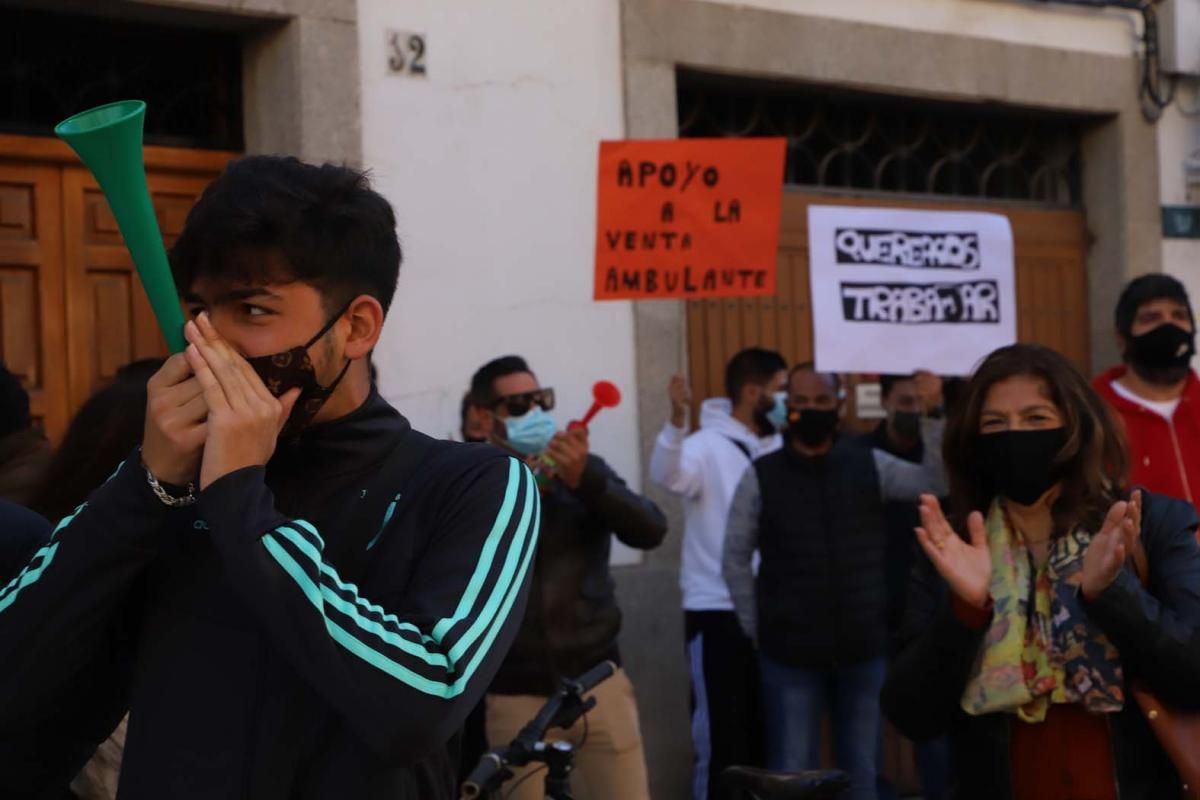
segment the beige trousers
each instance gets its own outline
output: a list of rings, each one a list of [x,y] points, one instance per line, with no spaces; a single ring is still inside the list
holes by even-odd
[[[569,731],[554,729],[546,734],[548,742],[558,739],[584,745],[576,751],[571,782],[572,791],[577,800],[649,800],[648,782],[636,703],[632,685],[623,669],[617,671],[613,676],[598,686],[591,695],[598,703],[586,716],[587,738],[584,742],[585,721],[581,719]],[[488,694],[486,702],[486,724],[489,747],[495,747],[508,743],[537,712],[548,698],[540,696]],[[501,796],[515,800],[543,800],[545,770],[541,769],[509,794],[516,784],[540,764],[516,770],[514,779],[504,785]]]
[[[71,791],[82,800],[115,800],[129,715],[125,715],[111,736],[101,744],[81,772],[72,782],[70,786]]]

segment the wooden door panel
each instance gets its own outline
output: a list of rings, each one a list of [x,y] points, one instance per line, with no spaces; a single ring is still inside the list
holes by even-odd
[[[0,160],[0,359],[20,378],[30,394],[31,410],[36,421],[53,437],[65,427],[69,410],[63,361],[65,354],[61,260],[60,194],[58,172],[54,167],[23,164]]]
[[[687,314],[690,375],[697,404],[701,398],[724,395],[723,366],[736,351],[754,345],[779,350],[791,364],[811,360],[814,351],[809,285],[807,210],[810,204],[870,206],[957,211],[987,211],[1006,215],[1013,227],[1019,341],[1041,343],[1060,351],[1087,374],[1089,367],[1086,253],[1087,241],[1083,214],[1080,210],[1009,207],[977,203],[892,200],[884,197],[842,197],[789,192],[784,194],[778,263],[778,289],[776,297],[741,300],[689,300]]]
[[[33,413],[54,442],[62,435],[72,414],[96,386],[103,384],[119,367],[130,360],[162,354],[165,349],[147,301],[134,272],[111,211],[89,173],[66,144],[52,137],[31,137],[0,133],[0,356],[29,388]],[[174,242],[198,193],[237,153],[150,146],[143,150],[153,202],[166,242]]]
[[[76,408],[93,391],[111,381],[117,369],[130,361],[166,355],[166,346],[108,203],[89,172],[81,167],[63,168],[66,273],[69,288],[68,301],[71,402]],[[209,176],[176,175],[161,171],[150,171],[147,180],[159,225],[168,248],[182,230],[188,212],[209,180]]]

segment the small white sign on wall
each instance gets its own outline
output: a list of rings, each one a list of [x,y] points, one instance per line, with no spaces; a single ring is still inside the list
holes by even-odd
[[[816,366],[826,372],[907,374],[924,368],[943,375],[967,375],[990,351],[1017,341],[1013,236],[1008,219],[1000,214],[812,205],[808,210],[810,277]]]

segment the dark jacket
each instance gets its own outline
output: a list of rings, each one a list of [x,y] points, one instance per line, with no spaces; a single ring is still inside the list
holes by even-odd
[[[962,623],[951,609],[949,588],[922,552],[914,569],[901,650],[889,670],[882,698],[884,712],[904,735],[921,740],[949,734],[957,769],[953,796],[965,800],[1013,800],[1009,754],[1010,726],[1018,723],[1013,714],[995,713],[972,718],[961,709],[961,699],[984,640],[987,628],[974,629]],[[1140,678],[1162,701],[1181,709],[1200,710],[1200,549],[1194,535],[1198,522],[1194,509],[1184,502],[1148,494],[1144,499],[1142,536],[1150,565],[1150,592],[1146,591],[1129,568],[1086,610],[1119,650],[1127,679]],[[1121,712],[1111,715],[1110,725],[1120,800],[1179,800],[1179,779],[1131,697]]]
[[[619,662],[617,639],[622,622],[609,566],[612,535],[630,547],[646,550],[660,546],[668,529],[665,516],[655,504],[629,489],[622,479],[600,458],[590,454],[579,489],[574,492],[556,479],[544,485],[542,500],[542,534],[537,554],[529,605],[519,633],[490,690],[501,694],[548,694],[555,689],[559,677],[575,677],[606,658]]]
[[[4,500],[0,500],[0,587],[4,586],[20,572],[34,552],[47,541],[53,528],[48,521],[38,514],[24,507]]]
[[[53,458],[53,448],[40,430],[30,428],[11,433],[0,438],[0,499],[23,505],[28,504]]]
[[[89,702],[86,694],[78,691],[77,696],[57,698],[60,713],[47,715],[43,723],[32,729],[0,730],[0,795],[31,800],[60,800],[73,797],[67,787],[97,743],[84,737],[81,741],[66,731],[82,703]],[[11,582],[20,578],[20,574],[36,550],[48,542],[52,528],[47,520],[23,507],[0,500],[0,597]]]
[[[902,626],[909,579],[916,553],[919,548],[914,532],[915,528],[921,524],[917,503],[890,500],[883,505],[883,518],[885,534],[884,575],[887,599],[886,618],[889,634],[893,638]],[[887,421],[885,420],[866,437],[873,447],[911,463],[920,463],[924,457],[924,443],[918,439],[916,447],[908,451],[897,450],[887,432]]]
[[[417,432],[381,398],[374,394],[357,412],[282,444],[268,467],[239,470],[212,484],[193,507],[171,511],[154,497],[135,454],[34,556],[25,579],[0,596],[0,732],[37,731],[81,685],[106,705],[79,709],[70,726],[101,741],[128,708],[131,714],[120,786],[121,798],[291,800],[454,798],[453,738],[499,666],[524,610],[537,533],[538,495],[529,469],[493,448],[435,442]]]
[[[940,449],[930,447],[925,464],[910,464],[871,447],[862,437],[840,437],[826,456],[802,456],[791,445],[756,460],[739,485],[731,505],[722,568],[743,628],[756,639],[763,655],[781,664],[802,669],[827,670],[885,655],[887,649],[884,508],[887,501],[916,502],[920,493],[941,489]],[[751,558],[756,548],[762,557],[757,578],[751,572]],[[925,431],[940,440],[941,422],[928,422]]]

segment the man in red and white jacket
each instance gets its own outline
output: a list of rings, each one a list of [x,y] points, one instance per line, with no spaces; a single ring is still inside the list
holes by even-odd
[[[1123,420],[1129,442],[1132,482],[1153,492],[1184,499],[1196,505],[1200,499],[1200,383],[1189,365],[1195,352],[1195,320],[1187,293],[1180,281],[1163,274],[1148,274],[1133,280],[1122,293],[1115,312],[1116,329],[1125,364],[1108,370],[1095,379],[1093,386]]]

